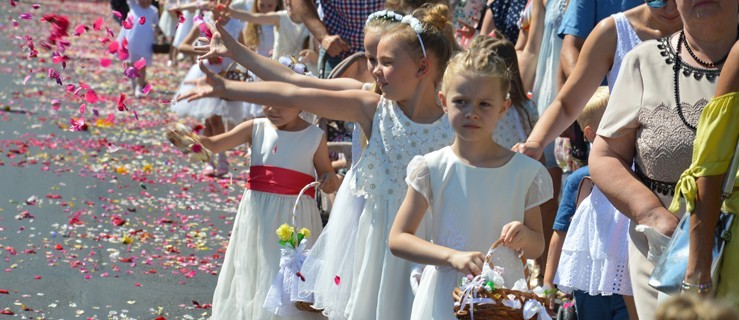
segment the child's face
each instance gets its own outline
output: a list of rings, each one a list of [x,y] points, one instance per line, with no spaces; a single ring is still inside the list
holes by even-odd
[[[383,36],[380,40],[377,47],[377,65],[373,68],[372,73],[377,83],[385,96],[390,100],[401,101],[411,97],[415,91],[419,81],[421,62],[412,57],[408,51],[408,48],[391,36]]]
[[[267,106],[263,106],[263,111],[265,115],[268,119],[275,127],[280,128],[290,124],[297,120],[301,111],[297,109],[287,108],[276,108]]]
[[[503,116],[510,105],[510,100],[506,98],[506,93],[502,91],[502,79],[495,77],[484,77],[468,74],[461,74],[450,77],[446,92],[440,92],[439,97],[448,115],[453,128],[458,138],[467,141],[477,141],[481,139],[491,139],[497,123]]]
[[[373,71],[377,66],[378,63],[377,58],[377,48],[381,38],[382,34],[378,28],[369,29],[365,32],[364,41],[365,54],[367,59],[367,67],[370,73],[373,73]]]
[[[258,5],[258,12],[261,13],[267,13],[275,11],[277,6],[277,1],[280,1],[278,0],[259,0],[257,1]]]

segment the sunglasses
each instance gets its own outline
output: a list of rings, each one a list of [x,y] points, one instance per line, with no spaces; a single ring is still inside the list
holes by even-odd
[[[651,8],[661,8],[666,6],[666,4],[667,0],[645,0],[646,4]]]

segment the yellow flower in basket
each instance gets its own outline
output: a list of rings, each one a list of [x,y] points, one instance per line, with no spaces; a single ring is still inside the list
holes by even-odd
[[[276,231],[277,234],[281,242],[282,241],[287,241],[285,242],[292,240],[292,235],[294,231],[294,227],[291,226],[287,224],[282,224]]]
[[[283,224],[275,231],[278,236],[280,245],[284,246],[288,246],[292,248],[297,248],[301,243],[303,239],[310,237],[310,230],[306,228],[300,229],[296,237],[295,232],[295,227],[287,224]]]

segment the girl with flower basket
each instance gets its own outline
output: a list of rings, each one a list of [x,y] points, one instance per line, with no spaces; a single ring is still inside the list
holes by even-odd
[[[539,205],[552,197],[552,183],[546,170],[539,162],[500,146],[492,138],[493,132],[511,103],[509,94],[510,78],[507,65],[492,48],[496,39],[481,36],[475,39],[469,50],[453,57],[445,72],[439,97],[455,132],[455,139],[452,145],[412,159],[408,166],[406,182],[409,186],[390,233],[388,245],[393,254],[411,261],[429,265],[424,269],[412,308],[411,319],[455,319],[453,292],[465,275],[472,275],[471,283],[466,284],[460,305],[479,309],[476,296],[480,290],[502,288],[528,291],[521,263],[485,263],[486,258],[483,254],[490,244],[500,239],[503,246],[523,252],[524,257],[532,259],[541,255],[544,245]],[[430,229],[425,230],[428,241],[416,235],[422,228],[427,209],[432,217]],[[507,316],[485,318],[476,313],[479,319],[511,319]],[[473,294],[472,301],[467,301],[467,293]]]
[[[320,314],[284,311],[277,315],[263,306],[269,290],[280,268],[281,250],[288,246],[295,248],[310,248],[323,228],[313,190],[300,197],[302,187],[314,182],[316,174],[321,178],[320,190],[329,193],[335,192],[338,186],[338,180],[330,164],[326,140],[323,131],[299,118],[300,109],[281,109],[263,107],[267,118],[255,119],[241,123],[232,130],[212,137],[198,137],[194,143],[209,151],[217,153],[245,144],[251,144],[251,165],[244,193],[238,209],[230,239],[213,298],[213,319],[303,319],[320,318]],[[294,226],[304,226],[293,238],[294,227],[285,226],[278,229],[284,222],[292,220]],[[179,139],[177,132],[169,131],[168,138],[172,141],[190,141],[192,137]],[[276,228],[282,242],[282,246],[275,237]]]

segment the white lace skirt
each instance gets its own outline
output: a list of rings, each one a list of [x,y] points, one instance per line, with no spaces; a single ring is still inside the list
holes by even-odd
[[[349,181],[354,178],[354,173],[351,169],[345,177],[339,190],[330,215],[329,222],[311,250],[301,269],[301,273],[305,278],[305,282],[301,282],[298,287],[302,296],[309,300],[312,292],[315,307],[324,310],[324,314],[332,319],[341,319],[346,318],[345,313],[352,287],[352,276],[356,243],[355,239],[360,217],[364,208],[365,198],[354,196],[349,188]]]
[[[289,317],[278,317],[263,307],[268,292],[278,271],[281,253],[276,230],[282,223],[292,223],[292,212],[296,197],[246,190],[241,201],[234,223],[223,265],[219,273],[217,285],[214,293],[212,319],[246,320],[269,319],[322,319],[321,314],[301,312]],[[298,206],[297,228],[307,227],[313,235],[309,239],[309,247],[321,233],[322,224],[315,200],[308,197],[302,197]]]
[[[573,218],[564,243],[555,281],[561,287],[583,291],[593,295],[609,295],[613,294],[632,295],[632,288],[628,270],[628,230],[630,220],[616,209],[613,206],[598,188],[594,187],[591,194],[579,206]]]
[[[214,115],[218,115],[223,117],[236,123],[240,123],[245,117],[244,101],[230,101],[217,98],[203,98],[189,102],[185,100],[176,101],[177,96],[191,90],[194,86],[186,82],[198,79],[206,75],[200,70],[198,65],[193,65],[183,81],[177,92],[173,98],[173,103],[170,110],[181,117],[186,116],[191,116],[198,119],[205,119]]]

